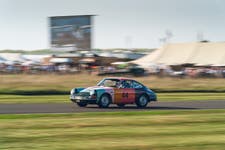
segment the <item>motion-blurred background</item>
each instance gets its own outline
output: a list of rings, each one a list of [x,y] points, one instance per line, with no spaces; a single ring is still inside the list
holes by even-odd
[[[180,149],[184,150],[195,149],[209,149],[222,150],[225,146],[225,24],[225,0],[219,0],[0,0],[0,149],[21,150],[60,150],[64,149],[87,150],[123,150]],[[109,76],[126,76],[138,81],[156,92],[158,101],[152,102],[144,109],[138,109],[134,104],[126,105],[124,109],[112,104],[108,109],[101,109],[94,105],[89,105],[83,109],[72,103],[69,98],[70,90],[76,87],[88,87],[96,85],[103,78]]]
[[[54,73],[79,73],[83,72],[98,75],[117,75],[146,76],[150,75],[180,77],[208,77],[221,78],[225,77],[225,44],[223,34],[225,23],[222,18],[225,13],[223,8],[224,2],[219,0],[215,1],[205,1],[201,0],[197,1],[184,1],[172,0],[168,2],[161,1],[150,1],[144,0],[131,2],[127,0],[119,2],[99,0],[93,1],[68,0],[56,2],[52,0],[44,1],[45,0],[35,1],[23,0],[19,1],[7,0],[1,0],[1,21],[0,19],[1,26],[0,30],[1,34],[0,55],[0,73],[5,74],[20,73],[31,74]]]

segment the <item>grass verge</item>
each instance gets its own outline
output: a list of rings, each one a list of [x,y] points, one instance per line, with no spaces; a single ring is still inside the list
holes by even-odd
[[[104,149],[112,150],[121,149],[130,149],[134,150],[139,149],[218,149],[224,149],[225,143],[225,110],[194,110],[190,111],[159,111],[137,112],[121,112],[99,113],[64,114],[45,114],[11,115],[0,115],[1,124],[0,125],[0,149],[20,150],[21,149],[45,150],[56,149],[54,150],[63,149],[93,149],[91,150]]]
[[[69,96],[70,95],[0,95],[0,104],[3,103],[70,103]],[[165,101],[188,101],[203,100],[201,101],[208,100],[225,100],[225,93],[158,93],[158,101],[162,102]]]
[[[3,94],[49,94],[47,93],[54,94],[67,94],[72,88],[77,87],[87,87],[96,85],[104,77],[100,77],[95,75],[82,74],[68,75],[45,74],[39,75],[26,75],[21,74],[17,75],[0,75],[0,93]],[[145,77],[130,77],[157,91],[158,92],[186,92],[196,92],[194,91],[201,92],[225,92],[225,80],[217,78],[215,79],[201,79],[197,78],[195,79],[165,78],[159,78],[152,76]]]

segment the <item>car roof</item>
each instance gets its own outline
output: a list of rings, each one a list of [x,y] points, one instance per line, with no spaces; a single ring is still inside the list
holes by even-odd
[[[131,80],[137,82],[143,86],[145,87],[146,86],[141,83],[133,79],[125,77],[107,77],[103,79],[117,79],[121,81],[126,80]]]
[[[103,79],[112,79],[125,80],[133,80],[133,79],[125,77],[108,77]]]

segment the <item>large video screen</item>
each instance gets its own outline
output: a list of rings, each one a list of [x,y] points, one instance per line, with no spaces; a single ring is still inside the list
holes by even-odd
[[[67,50],[71,51],[82,50],[90,50],[91,48],[91,17],[93,17],[89,15],[87,16],[64,16],[54,17],[50,17],[50,28],[51,40],[50,38],[51,44],[51,48],[54,50]]]

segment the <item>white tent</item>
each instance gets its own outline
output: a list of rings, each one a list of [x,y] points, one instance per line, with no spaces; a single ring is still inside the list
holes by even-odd
[[[22,57],[23,56],[19,53],[0,53],[0,57],[1,57],[7,61],[19,63],[22,63],[26,61],[26,59]]]
[[[71,63],[74,61],[70,58],[51,58],[50,61],[52,63]]]
[[[39,55],[41,54],[36,55],[32,54],[25,54],[27,55],[22,55],[22,56],[24,59],[36,62],[42,62],[44,58],[45,58],[52,56],[47,54],[43,55]]]
[[[38,62],[33,61],[29,60],[29,61],[24,62],[20,65],[25,66],[29,66],[36,65],[40,65],[40,63]]]
[[[225,42],[215,42],[213,43],[209,42],[205,43],[201,42],[196,42],[194,43],[187,43],[171,44],[167,44],[151,53],[141,58],[131,62],[142,66],[145,67],[149,66],[153,64],[174,65],[190,64],[194,64],[204,66],[210,66],[214,65],[221,66],[225,64]]]
[[[5,63],[7,61],[1,57],[0,58],[0,63]]]

